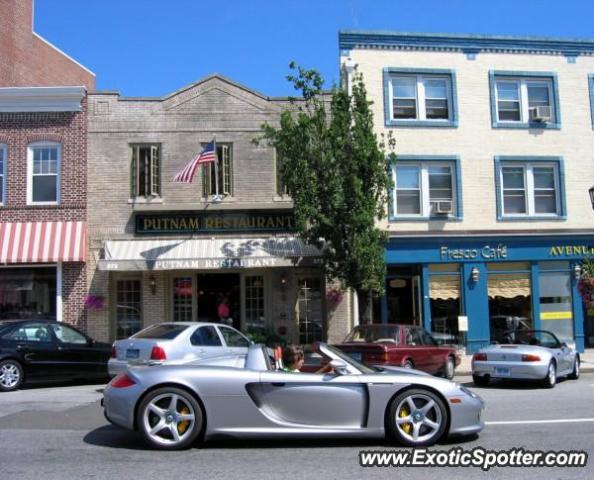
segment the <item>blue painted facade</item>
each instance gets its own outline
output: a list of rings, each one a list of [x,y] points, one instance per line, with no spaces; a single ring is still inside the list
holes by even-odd
[[[388,267],[415,266],[420,273],[422,324],[428,330],[432,330],[429,282],[429,265],[440,264],[455,264],[459,265],[461,315],[468,316],[467,349],[471,353],[490,342],[488,282],[488,263],[522,262],[529,264],[529,270],[524,273],[530,277],[533,329],[542,327],[539,287],[539,276],[543,264],[538,262],[546,262],[549,267],[557,262],[559,266],[558,272],[567,273],[571,282],[571,302],[574,340],[578,351],[583,352],[585,344],[585,313],[578,289],[578,281],[573,268],[587,258],[594,258],[594,236],[575,235],[533,236],[476,236],[460,237],[435,237],[391,238],[385,252],[385,260]],[[381,314],[383,323],[388,321],[388,310],[386,298],[381,301]],[[478,272],[478,282],[472,279],[473,268]]]

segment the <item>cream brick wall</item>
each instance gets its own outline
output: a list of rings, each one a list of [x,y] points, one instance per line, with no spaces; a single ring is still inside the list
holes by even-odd
[[[588,74],[594,72],[594,57],[578,56],[573,65],[564,55],[495,53],[478,53],[472,61],[463,52],[362,49],[353,49],[348,54],[358,66],[357,70],[362,73],[371,99],[377,134],[392,131],[396,138],[396,155],[459,155],[462,173],[463,222],[430,221],[426,222],[382,222],[382,226],[391,232],[406,231],[428,231],[574,229],[592,229],[594,219],[587,191],[594,182],[594,133],[591,120]],[[497,221],[495,197],[494,160],[495,155],[509,155],[562,156],[564,160],[567,221]],[[459,124],[457,128],[386,127],[384,118],[383,71],[384,67],[430,68],[451,69],[456,71],[458,114]],[[489,70],[555,72],[558,76],[559,99],[562,125],[560,130],[536,129],[498,129],[491,126]],[[342,55],[341,65],[348,56]]]

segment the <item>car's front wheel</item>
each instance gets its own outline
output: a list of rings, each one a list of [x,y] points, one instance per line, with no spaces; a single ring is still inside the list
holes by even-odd
[[[138,409],[137,424],[146,441],[152,446],[160,449],[175,450],[187,448],[193,443],[201,432],[203,425],[203,416],[201,408],[197,401],[191,394],[184,390],[172,387],[164,387],[151,392],[143,399]]]
[[[556,384],[556,368],[555,364],[552,360],[549,364],[547,371],[547,374],[543,380],[542,383],[545,388],[554,388]]]
[[[402,444],[413,447],[418,446],[433,445],[444,435],[448,422],[448,412],[439,396],[430,390],[420,389],[411,389],[400,394],[393,399],[389,407],[388,428],[391,435]]]
[[[7,392],[17,390],[22,384],[24,380],[24,372],[22,366],[18,361],[12,359],[8,359],[0,362],[0,391]]]

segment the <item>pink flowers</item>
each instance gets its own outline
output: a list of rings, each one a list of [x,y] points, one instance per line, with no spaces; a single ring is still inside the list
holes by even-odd
[[[587,308],[594,308],[594,277],[585,275],[580,278],[578,285],[578,290]]]
[[[85,307],[89,310],[99,310],[103,308],[105,303],[105,298],[101,296],[91,295],[86,295],[84,303]]]
[[[340,288],[336,287],[331,287],[326,290],[326,299],[328,306],[332,309],[337,307],[337,305],[341,303],[344,295],[344,292]]]

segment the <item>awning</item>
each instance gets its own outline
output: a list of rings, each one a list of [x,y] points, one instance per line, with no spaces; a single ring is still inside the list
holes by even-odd
[[[0,223],[0,263],[38,263],[78,261],[86,261],[86,252],[87,230],[86,222],[78,221],[64,221],[62,222],[28,222]]]
[[[492,298],[498,297],[509,298],[514,298],[518,296],[522,296],[527,297],[531,295],[530,279],[528,274],[491,274],[490,272],[488,279],[488,296]]]
[[[104,258],[98,261],[99,270],[129,271],[142,270],[221,269],[299,266],[313,266],[321,264],[321,252],[314,246],[307,244],[297,237],[272,237],[268,238],[209,238],[177,240],[138,240],[106,241],[104,245]]]
[[[429,283],[429,295],[431,299],[460,299],[460,279],[459,275],[431,275]]]

